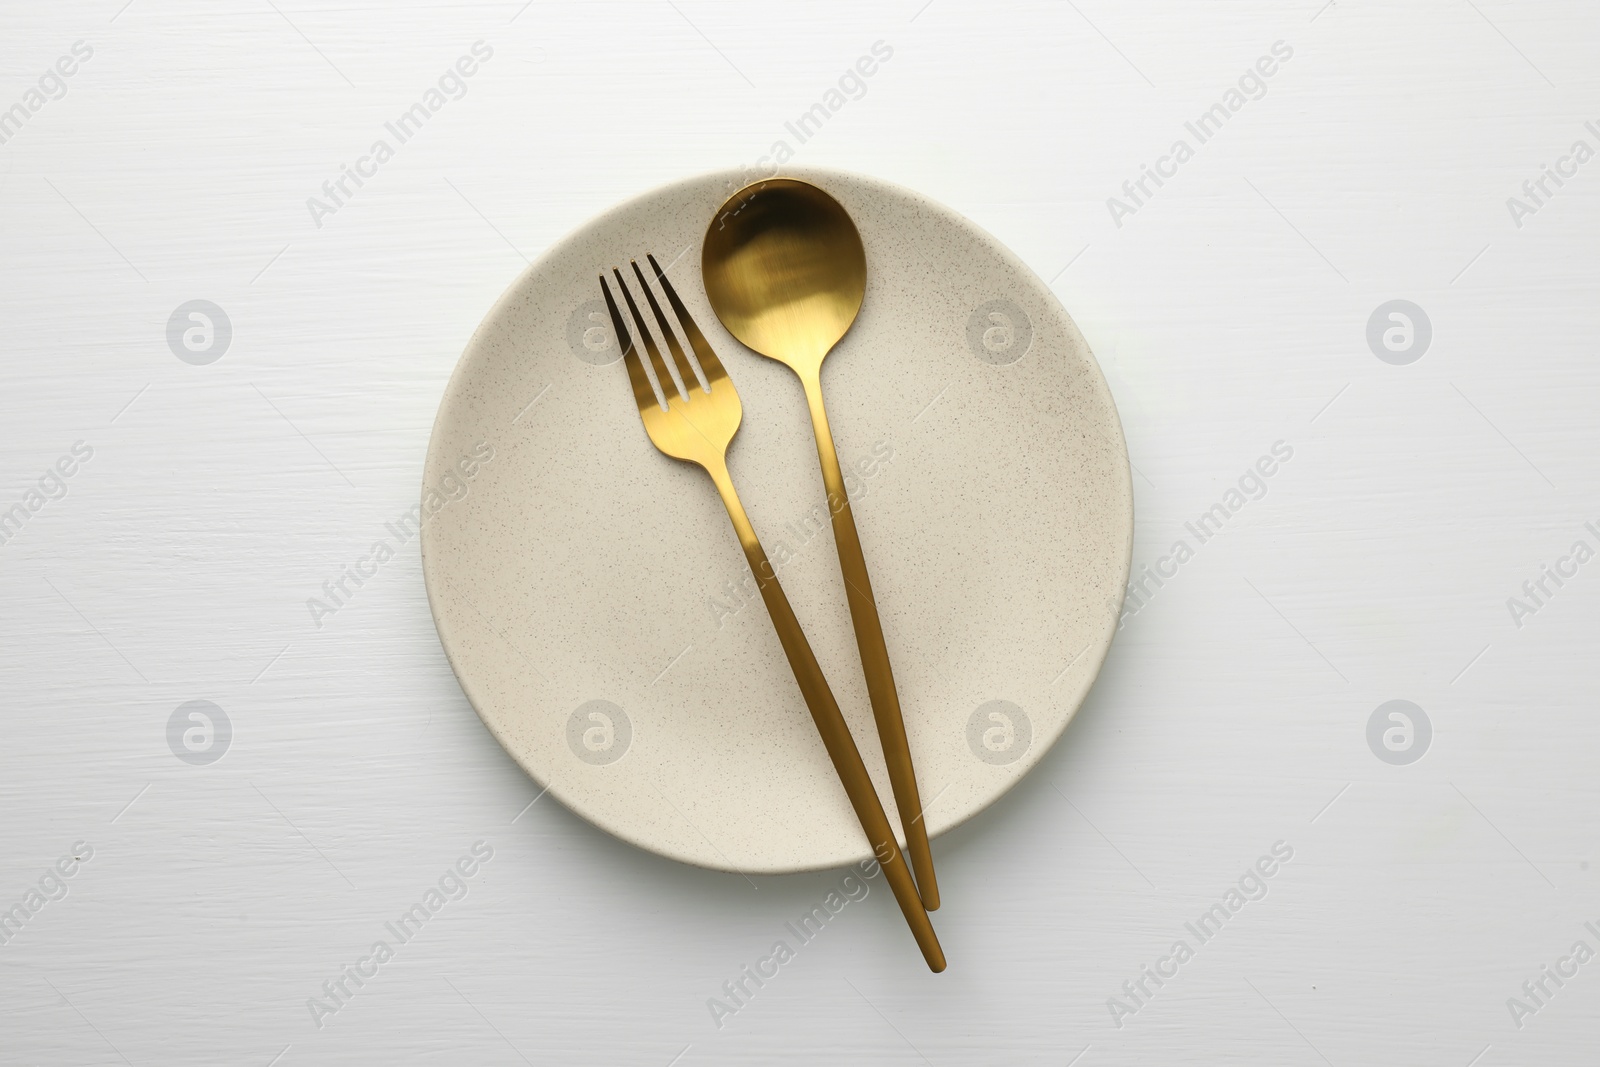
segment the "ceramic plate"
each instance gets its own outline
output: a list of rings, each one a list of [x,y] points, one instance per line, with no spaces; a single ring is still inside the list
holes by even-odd
[[[433,430],[424,477],[422,554],[429,599],[443,646],[465,693],[493,735],[538,784],[600,828],[658,854],[710,868],[775,873],[834,867],[868,857],[866,841],[814,728],[715,491],[702,470],[660,455],[643,430],[596,280],[601,270],[655,253],[724,364],[742,398],[745,418],[728,456],[737,488],[849,722],[892,821],[897,819],[853,637],[804,398],[793,372],[738,345],[710,311],[699,276],[700,240],[716,209],[738,185],[729,171],[660,188],[605,213],[559,244],[516,279],[475,333],[450,380]],[[1126,449],[1111,394],[1081,334],[1048,288],[999,242],[959,215],[913,192],[858,175],[803,169],[785,173],[826,188],[855,219],[865,246],[870,280],[860,318],[824,364],[824,391],[888,642],[931,835],[950,829],[998,799],[1039,761],[1083,702],[1111,642],[1130,563],[1133,502]]]

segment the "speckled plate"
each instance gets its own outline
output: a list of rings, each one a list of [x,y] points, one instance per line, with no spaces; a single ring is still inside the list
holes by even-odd
[[[896,817],[856,650],[803,395],[791,371],[746,350],[722,329],[706,301],[698,270],[703,230],[738,180],[731,171],[676,183],[620,205],[579,229],[517,278],[474,334],[445,391],[425,462],[422,549],[426,585],[441,641],[465,693],[493,735],[540,785],[597,826],[652,852],[709,868],[774,873],[834,867],[868,857],[867,845],[793,679],[718,497],[703,471],[659,454],[644,434],[595,278],[604,269],[655,253],[738,386],[745,415],[729,464],[746,507],[831,683],[892,820]],[[805,169],[785,173],[823,186],[852,214],[865,244],[870,279],[859,320],[824,364],[824,387],[891,654],[931,834],[941,834],[992,803],[1031,769],[1062,733],[1092,684],[1111,642],[1131,557],[1132,495],[1125,445],[1111,395],[1086,342],[1049,289],[1003,245],[958,214],[905,189],[851,174]]]

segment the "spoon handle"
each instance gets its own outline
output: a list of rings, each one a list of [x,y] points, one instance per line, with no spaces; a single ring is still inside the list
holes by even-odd
[[[890,887],[932,972],[942,972],[946,966],[944,954],[858,749],[817,660],[739,500],[725,463],[707,463],[706,468],[718,490],[743,548],[771,620],[826,749]]]
[[[939,909],[940,900],[916,778],[890,660],[861,545],[824,406],[819,375],[802,376],[827,494],[839,561],[869,696],[894,796],[907,842],[907,848],[923,904],[930,911]]]

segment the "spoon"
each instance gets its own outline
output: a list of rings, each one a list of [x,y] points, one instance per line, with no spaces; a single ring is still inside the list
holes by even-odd
[[[908,743],[883,632],[824,405],[820,377],[822,362],[853,324],[864,298],[867,265],[860,234],[840,203],[815,185],[792,179],[772,179],[742,189],[725,202],[708,229],[702,248],[702,275],[712,310],[733,336],[754,351],[791,367],[802,383],[809,408],[847,597],[875,719],[920,896],[927,911],[938,909],[939,896]]]

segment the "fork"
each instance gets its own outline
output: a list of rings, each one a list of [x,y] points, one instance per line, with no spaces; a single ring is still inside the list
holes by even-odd
[[[675,381],[620,269],[611,271],[639,334],[661,393],[658,397],[603,273],[600,282],[645,431],[656,448],[667,456],[701,466],[710,476],[729,515],[786,656],[827,751],[889,885],[932,972],[945,970],[945,958],[880,800],[828,683],[737,495],[726,462],[726,451],[742,420],[742,406],[734,385],[652,254],[647,259],[703,374],[697,377],[637,261],[629,261],[680,377]]]

